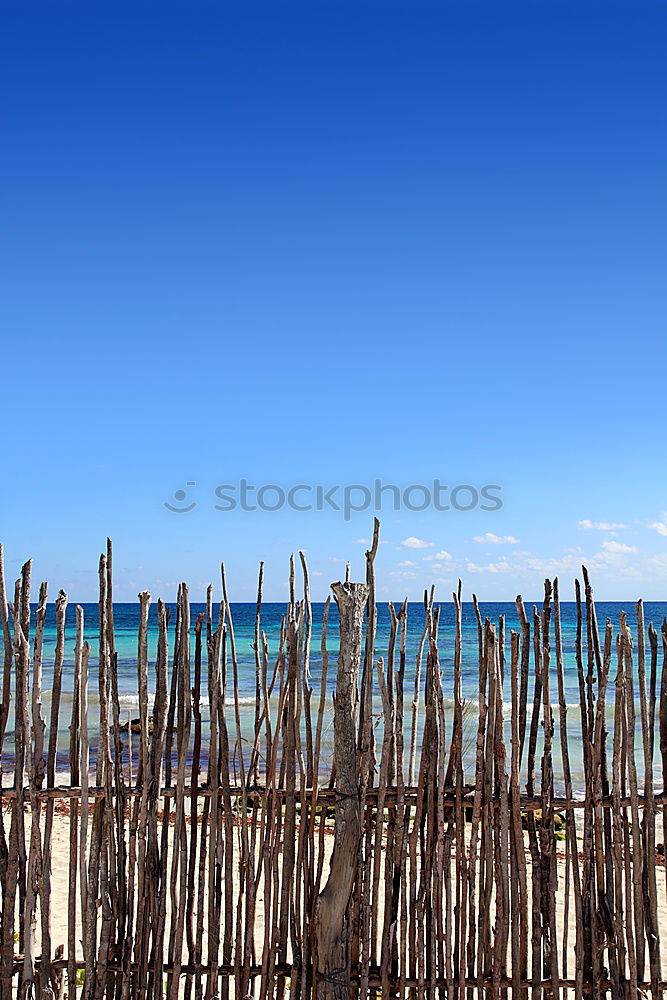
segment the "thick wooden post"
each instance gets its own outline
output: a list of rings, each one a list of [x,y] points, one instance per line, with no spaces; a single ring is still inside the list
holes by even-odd
[[[368,597],[368,585],[347,582],[332,585],[340,616],[340,646],[334,714],[334,762],[336,778],[335,832],[329,877],[318,899],[316,908],[317,994],[320,1000],[347,1000],[350,976],[347,913],[354,882],[361,828],[355,724],[358,693],[358,682],[361,657],[363,616]]]

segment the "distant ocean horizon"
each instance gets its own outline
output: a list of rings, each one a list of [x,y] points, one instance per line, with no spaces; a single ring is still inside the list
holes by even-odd
[[[138,714],[137,653],[139,603],[114,603],[114,624],[121,720],[126,723]],[[575,602],[560,602],[565,692],[568,709],[568,730],[573,781],[580,788],[583,780],[579,710],[580,698],[575,653],[577,610]],[[255,698],[255,657],[253,648],[256,602],[231,603],[238,667],[239,693],[244,738],[252,738]],[[68,750],[73,688],[76,603],[67,605],[65,653],[59,723],[57,770],[60,783],[69,781]],[[462,686],[464,699],[472,705],[468,722],[473,738],[476,731],[478,688],[478,654],[477,623],[472,602],[462,603]],[[453,707],[455,612],[452,602],[435,602],[440,605],[439,652],[446,712],[450,718]],[[406,730],[410,724],[417,655],[425,621],[423,602],[408,603],[407,615],[404,714]],[[84,636],[90,642],[89,685],[91,760],[93,760],[97,732],[98,604],[84,602]],[[497,622],[501,615],[505,616],[505,672],[503,700],[507,706],[511,701],[509,666],[510,630],[521,631],[515,602],[480,602],[481,617]],[[48,603],[44,635],[42,701],[48,729],[56,633],[54,603]],[[270,674],[277,656],[284,603],[262,603],[260,625],[268,641]],[[322,601],[312,604],[313,621],[310,666],[315,712],[319,695],[322,662],[321,651]],[[617,633],[620,613],[625,611],[636,644],[635,602],[596,602],[596,611],[601,642],[607,617]],[[329,659],[326,727],[331,721],[331,694],[335,686],[338,645],[338,614],[334,600],[330,605],[327,644]],[[551,699],[555,721],[554,769],[557,787],[561,785],[556,664],[552,613],[551,632]],[[386,603],[378,603],[375,660],[382,655],[386,661],[391,617]],[[150,605],[148,637],[150,707],[155,684],[154,666],[157,648],[157,600]],[[13,710],[14,684],[12,680],[12,702],[3,751],[4,785],[13,765]],[[645,626],[652,622],[658,632],[667,613],[667,602],[644,603]],[[617,658],[613,652],[607,698],[608,730],[613,719],[614,685]],[[206,652],[204,648],[202,674],[202,711],[205,731],[208,724],[206,666]],[[172,610],[169,629],[170,670],[173,653],[175,604],[166,605]],[[528,719],[532,708],[533,665],[531,648],[531,671],[529,681]],[[191,606],[191,625],[206,605],[194,602]],[[659,652],[657,691],[659,691],[663,652]],[[524,601],[531,626],[533,602]],[[380,700],[376,687],[375,714],[380,718]],[[583,639],[586,643],[585,606],[583,610]],[[219,606],[213,603],[214,628]],[[421,677],[422,705],[425,657]],[[398,644],[394,667],[398,669]],[[607,743],[611,754],[611,735]]]

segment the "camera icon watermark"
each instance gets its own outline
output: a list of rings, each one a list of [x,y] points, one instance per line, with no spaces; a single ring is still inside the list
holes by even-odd
[[[188,491],[180,488],[174,491],[172,501],[164,501],[163,506],[170,512],[179,514],[188,513],[195,509],[198,505],[198,501],[192,500],[186,504],[185,501],[188,500]],[[196,481],[188,481],[185,486],[190,488],[198,486]]]

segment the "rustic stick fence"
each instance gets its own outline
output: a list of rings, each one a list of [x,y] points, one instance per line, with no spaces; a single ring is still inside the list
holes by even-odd
[[[311,686],[310,649],[315,641],[306,561],[302,555],[303,596],[298,597],[294,560],[277,654],[272,660],[262,626],[262,571],[260,567],[254,636],[256,698],[250,734],[243,727],[233,616],[223,567],[221,604],[215,610],[209,587],[205,612],[191,621],[188,588],[179,586],[173,633],[165,603],[158,601],[158,653],[151,669],[148,653],[149,594],[141,593],[137,653],[138,724],[123,731],[116,665],[111,543],[99,563],[99,663],[96,694],[90,692],[83,609],[77,607],[68,786],[56,785],[56,761],[65,647],[65,593],[56,598],[56,637],[49,723],[42,714],[42,672],[47,586],[40,586],[36,610],[31,607],[31,562],[26,563],[8,602],[0,551],[0,615],[4,645],[0,742],[3,746],[14,702],[11,785],[2,785],[0,1000],[13,996],[141,998],[292,997],[492,997],[628,996],[663,994],[660,917],[667,911],[667,884],[659,874],[657,839],[667,840],[667,624],[662,623],[661,642],[638,602],[636,641],[624,616],[600,632],[588,574],[577,587],[576,657],[585,790],[577,796],[572,782],[558,581],[546,581],[543,603],[529,614],[517,597],[520,630],[505,636],[505,622],[484,620],[476,603],[479,683],[476,720],[462,699],[462,586],[455,593],[453,715],[446,711],[439,652],[439,609],[429,593],[413,691],[405,691],[408,602],[391,610],[388,647],[377,655],[374,565],[380,527],[376,524],[364,582],[332,585],[340,620],[334,703],[333,765],[324,762],[325,717],[329,709],[328,600],[323,613],[320,687]],[[67,880],[60,897],[54,893],[54,844],[57,833],[66,843]],[[466,729],[473,723],[474,767],[464,767]],[[94,735],[88,718],[91,697],[99,702],[99,732]],[[558,795],[554,779],[554,750],[559,754],[563,788]],[[652,766],[658,749],[663,769],[656,788]],[[607,732],[607,703],[613,707],[613,731]],[[509,721],[502,701],[510,691]]]

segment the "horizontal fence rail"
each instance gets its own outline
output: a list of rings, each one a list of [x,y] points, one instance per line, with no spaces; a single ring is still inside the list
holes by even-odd
[[[40,788],[35,796],[43,801],[50,799],[80,799],[83,790],[79,787],[58,785],[50,788]],[[315,796],[316,807],[335,805],[337,794],[334,788],[305,788],[305,795],[311,800]],[[586,808],[586,798],[566,798],[554,796],[552,802],[555,813]],[[242,798],[245,794],[249,802],[261,799],[265,791],[265,786],[243,788],[230,786],[228,793],[231,799]],[[541,810],[542,798],[520,794],[518,800],[521,812]],[[204,797],[211,798],[216,792],[205,784],[194,790],[190,787],[184,788],[182,793],[185,799]],[[1,796],[10,801],[21,795],[25,801],[29,796],[29,786],[24,786],[23,791],[18,793],[15,788],[4,788]],[[457,804],[454,788],[444,788],[442,795],[442,806],[451,808]],[[405,802],[413,802],[420,796],[420,787],[404,787],[402,794]],[[463,792],[461,801],[465,809],[474,806],[475,790],[467,788]],[[613,797],[609,795],[594,800],[594,806],[604,809],[612,809],[615,805]],[[385,805],[396,803],[398,796],[398,789],[388,787],[383,792]],[[104,787],[92,786],[88,790],[89,801],[103,797],[108,793]],[[141,797],[142,789],[136,786],[131,787],[126,786],[123,793],[126,799]],[[376,802],[382,790],[372,786],[366,789],[366,802]],[[159,799],[168,799],[176,797],[177,789],[173,786],[161,788]],[[667,805],[667,793],[655,793],[652,800],[653,807]],[[283,800],[291,793],[285,788],[272,788],[271,795],[279,800]],[[630,807],[633,803],[632,796],[622,796],[617,803],[624,807]],[[643,810],[648,799],[642,794],[637,794],[636,802]],[[495,799],[489,806],[498,809],[503,804]]]
[[[462,584],[453,595],[453,628],[446,636],[432,591],[424,596],[423,631],[414,662],[407,664],[408,603],[389,605],[390,629],[379,649],[374,563],[380,537],[377,522],[362,583],[335,582],[316,637],[306,561],[301,554],[299,596],[293,559],[278,645],[271,653],[263,625],[261,565],[252,642],[253,700],[240,697],[241,664],[223,566],[220,605],[209,586],[204,612],[193,614],[187,585],[180,585],[174,610],[157,601],[157,649],[149,656],[149,593],[139,594],[136,658],[137,719],[124,719],[119,691],[111,542],[100,560],[95,663],[81,606],[77,606],[73,662],[69,662],[65,593],[55,599],[55,641],[48,647],[49,711],[44,710],[46,583],[31,605],[31,562],[26,563],[9,599],[0,552],[0,618],[4,647],[0,733],[2,757],[0,1000],[20,996],[210,1000],[214,997],[427,998],[517,997],[660,997],[665,990],[667,791],[667,624],[646,627],[640,600],[633,630],[624,614],[600,628],[588,574],[575,583],[574,673],[579,701],[569,714],[558,580],[545,581],[544,600],[529,612],[517,597],[518,630],[483,617],[474,598],[475,700],[463,698]],[[65,750],[61,722],[64,679],[71,688]],[[442,644],[449,643],[453,667],[446,693]],[[580,759],[583,782],[573,779],[574,758]],[[335,657],[328,649],[337,628]]]

